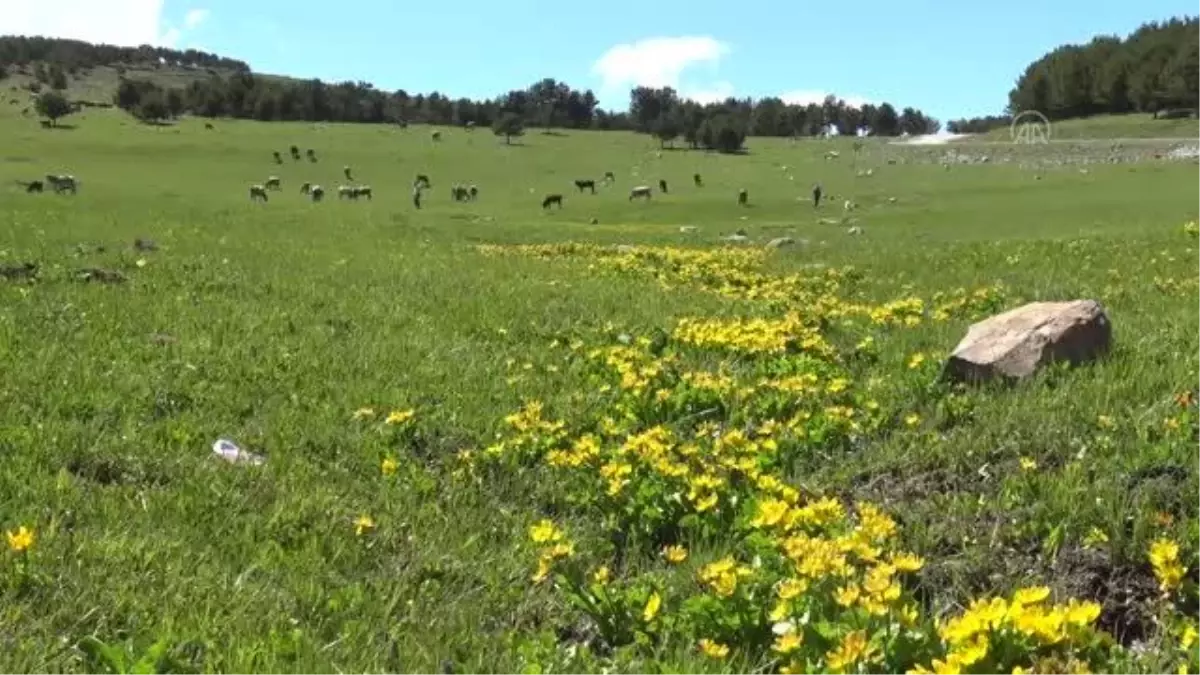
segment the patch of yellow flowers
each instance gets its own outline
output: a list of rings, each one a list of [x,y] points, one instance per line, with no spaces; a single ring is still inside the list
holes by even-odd
[[[1101,606],[1091,602],[1049,603],[1049,588],[1021,588],[1009,598],[976,599],[960,616],[935,621],[914,598],[909,580],[926,562],[898,547],[899,525],[879,507],[802,492],[785,481],[791,457],[810,448],[824,448],[861,432],[876,404],[862,399],[825,332],[827,325],[859,318],[869,327],[899,327],[1000,308],[1006,294],[1000,285],[936,295],[930,304],[912,296],[873,306],[850,302],[839,296],[854,279],[853,270],[825,270],[813,275],[772,276],[759,271],[769,253],[759,249],[694,249],[568,244],[480,248],[483,254],[586,258],[604,270],[653,277],[666,286],[688,285],[727,296],[805,308],[773,318],[680,320],[669,337],[675,349],[657,353],[646,338],[580,352],[600,369],[591,376],[611,404],[595,418],[571,426],[545,417],[542,404],[533,400],[505,419],[506,432],[482,454],[487,461],[536,460],[571,497],[571,504],[623,535],[657,563],[613,575],[612,552],[601,546],[578,551],[559,524],[544,519],[531,526],[528,539],[537,547],[534,582],[556,579],[556,587],[583,607],[610,642],[650,645],[656,640],[688,639],[698,652],[713,661],[743,656],[748,664],[769,663],[777,672],[1022,672],[1027,668],[1085,668],[1104,663],[1111,642],[1094,628]],[[1175,545],[1156,541],[1150,560],[1164,590],[1177,587],[1184,574]],[[725,358],[712,370],[686,367],[679,354],[689,351]],[[719,549],[699,554],[684,547],[684,537],[723,542]],[[919,369],[925,356],[913,355],[907,366]]]

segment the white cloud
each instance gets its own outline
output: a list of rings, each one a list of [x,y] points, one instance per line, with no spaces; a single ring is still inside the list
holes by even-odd
[[[719,81],[707,87],[699,88],[695,89],[685,88],[679,94],[681,99],[689,99],[701,104],[721,102],[734,95],[734,88],[731,82],[725,81]]]
[[[824,100],[831,92],[816,90],[795,90],[783,94],[779,97],[786,103],[798,105],[821,104]],[[844,100],[849,106],[858,107],[871,103],[871,101],[865,97],[854,95],[842,95],[834,94],[835,97]]]
[[[7,34],[48,36],[127,46],[150,45],[172,47],[177,43],[186,29],[194,27],[208,16],[204,9],[189,12],[183,29],[166,25],[163,19],[163,0],[56,0],[50,10],[43,0],[3,0],[3,32]],[[202,12],[198,21],[192,22],[196,11]]]
[[[206,9],[198,8],[196,9],[192,9],[187,12],[184,19],[184,29],[193,29],[205,21],[208,17],[210,12]]]
[[[727,45],[711,37],[703,36],[649,38],[632,43],[618,44],[607,50],[592,66],[592,73],[599,76],[602,81],[601,91],[616,94],[623,88],[638,86],[680,88],[680,79],[683,72],[691,66],[706,63],[712,65],[714,74],[716,65],[730,50]],[[712,93],[716,91],[732,93],[732,85],[726,82],[719,82],[710,86],[697,88],[696,94]],[[728,94],[722,93],[722,98]]]

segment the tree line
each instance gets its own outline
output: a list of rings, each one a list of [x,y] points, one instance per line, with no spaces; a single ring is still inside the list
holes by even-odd
[[[250,71],[249,65],[244,62],[193,49],[181,50],[145,45],[137,47],[123,47],[105,44],[97,44],[76,40],[35,36],[0,36],[0,66],[8,65],[23,66],[37,62],[56,64],[73,74],[80,69],[121,64],[128,65],[166,65],[239,71]]]
[[[1086,44],[1059,46],[1028,65],[1019,77],[1009,94],[1006,114],[951,121],[947,125],[948,130],[958,133],[975,133],[1010,124],[1013,115],[1029,110],[1039,111],[1052,121],[1100,114],[1149,113],[1159,116],[1167,111],[1200,109],[1200,17],[1185,17],[1143,24],[1124,39],[1114,35],[1098,36]]]
[[[831,95],[821,102],[804,105],[788,104],[778,98],[729,98],[721,102],[702,104],[681,98],[673,89],[637,87],[631,93],[629,111],[611,112],[599,108],[595,93],[549,78],[486,101],[448,97],[438,92],[410,94],[403,89],[387,93],[366,82],[326,83],[316,79],[303,80],[252,73],[244,63],[192,50],[185,52],[148,47],[122,48],[46,38],[0,38],[0,61],[26,66],[31,62],[54,89],[66,88],[62,72],[80,64],[117,66],[151,63],[203,66],[211,70],[182,87],[164,87],[151,78],[122,76],[113,103],[145,121],[160,121],[188,113],[211,118],[226,117],[272,121],[344,122],[491,126],[510,138],[527,127],[639,131],[656,136],[665,145],[680,137],[691,147],[736,152],[748,136],[813,136],[832,132],[853,135],[864,129],[875,135],[921,134],[937,131],[940,123],[911,106],[898,111],[892,104],[853,106]]]

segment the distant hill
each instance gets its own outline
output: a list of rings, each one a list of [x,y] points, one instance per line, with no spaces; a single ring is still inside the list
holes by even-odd
[[[333,83],[254,73],[245,62],[193,50],[181,51],[149,47],[125,48],[52,38],[0,36],[0,76],[5,74],[10,97],[26,96],[48,88],[61,90],[70,101],[85,105],[115,105],[145,121],[159,123],[187,114],[271,121],[311,121],[488,126],[507,136],[518,135],[527,127],[559,129],[634,130],[655,136],[664,146],[679,140],[691,148],[740,153],[746,136],[800,137],[825,135],[834,127],[840,135],[854,135],[864,128],[881,137],[935,132],[940,123],[916,108],[886,102],[855,107],[834,96],[809,105],[793,105],[776,98],[726,100],[707,104],[681,99],[674,89],[639,87],[630,92],[630,111],[613,113],[599,109],[597,97],[589,90],[578,90],[552,78],[543,79],[524,89],[514,89],[489,100],[453,99],[437,92],[426,94],[380,90],[365,81]]]
[[[1200,107],[1200,18],[1188,17],[1143,24],[1124,39],[1114,35],[1096,36],[1088,44],[1059,46],[1028,65],[1018,78],[1008,98],[1005,114],[948,122],[947,130],[958,133],[978,133],[1009,126],[1011,115],[1034,109],[1052,120],[1082,119],[1102,115],[1120,115],[1139,112],[1155,119],[1194,115]]]

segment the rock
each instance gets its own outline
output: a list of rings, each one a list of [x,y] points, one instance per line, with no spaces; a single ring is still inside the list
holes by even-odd
[[[744,243],[749,241],[749,239],[746,235],[740,234],[732,234],[722,238],[723,241],[734,243]]]
[[[1056,361],[1066,361],[1076,365],[1092,360],[1108,351],[1111,341],[1111,325],[1100,303],[1094,300],[1075,300],[1060,302],[1036,302],[996,315],[970,326],[967,334],[956,347],[944,367],[942,376],[953,381],[976,382],[1000,378],[1011,380],[1027,378],[1042,367]]]
[[[863,231],[861,227],[857,226],[853,226],[847,229],[847,234],[852,235],[860,235]]]
[[[795,242],[793,238],[785,236],[773,239],[766,244],[767,248],[775,249],[794,244]]]

